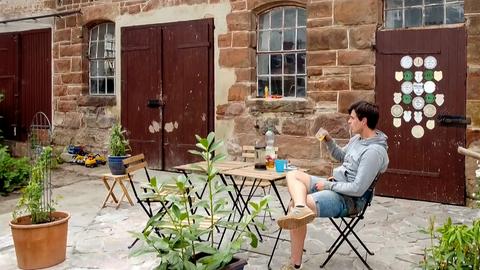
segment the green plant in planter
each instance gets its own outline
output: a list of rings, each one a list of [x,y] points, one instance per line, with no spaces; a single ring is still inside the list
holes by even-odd
[[[124,136],[125,130],[122,130],[122,126],[119,124],[114,124],[111,132],[109,144],[110,155],[113,156],[125,156],[127,151],[131,150],[130,149],[129,143]]]
[[[51,162],[52,147],[45,147],[33,166],[32,167],[30,176],[30,180],[27,185],[22,191],[21,197],[13,213],[13,219],[15,220],[19,217],[25,215],[31,215],[31,223],[34,224],[46,223],[51,221],[51,214],[54,210],[55,201],[51,197],[52,190],[49,181],[47,180]]]
[[[232,191],[231,187],[227,187],[217,178],[218,171],[215,167],[215,163],[225,158],[223,154],[214,155],[214,152],[222,146],[223,142],[215,139],[215,135],[212,131],[207,138],[196,137],[198,142],[196,145],[200,151],[191,150],[190,153],[200,156],[205,160],[206,166],[198,167],[203,173],[198,177],[202,183],[206,184],[207,190],[202,199],[191,203],[191,198],[195,197],[195,189],[190,186],[188,180],[183,176],[172,179],[181,195],[169,195],[162,197],[160,192],[164,185],[168,185],[172,182],[159,183],[156,178],[152,178],[150,183],[151,193],[147,193],[145,197],[161,199],[165,205],[172,204],[165,213],[159,213],[150,218],[142,233],[132,233],[137,238],[147,243],[130,254],[136,256],[148,253],[156,253],[160,259],[160,263],[156,269],[220,269],[232,261],[234,254],[239,251],[245,241],[249,241],[250,246],[257,247],[258,241],[257,236],[252,232],[248,230],[248,226],[255,224],[264,231],[265,227],[263,223],[257,223],[254,219],[266,209],[270,198],[266,196],[258,202],[249,202],[250,215],[245,215],[241,221],[231,221],[226,217],[232,212],[226,199],[225,192]],[[216,227],[221,229],[226,228],[237,232],[233,241],[217,249],[214,238]],[[194,209],[204,209],[212,214],[208,216],[198,213]],[[199,239],[209,236],[210,241],[200,241]],[[160,232],[160,236],[155,233],[155,231]]]
[[[27,158],[13,158],[10,154],[7,146],[0,146],[0,195],[7,195],[16,189],[26,185],[28,182],[28,178],[30,174],[31,168]]]
[[[435,230],[434,219],[431,218],[427,233],[430,234],[431,242],[431,247],[426,249],[425,250],[425,255],[421,265],[423,269],[480,269],[480,220],[474,220],[472,225],[468,226],[464,224],[453,224],[451,218],[448,218],[444,225]]]

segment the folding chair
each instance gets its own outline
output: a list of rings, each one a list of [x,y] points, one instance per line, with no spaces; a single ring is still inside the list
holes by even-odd
[[[137,201],[150,219],[154,214],[160,213],[166,214],[166,210],[169,205],[165,204],[162,197],[171,194],[180,195],[180,193],[174,184],[170,185],[164,185],[161,190],[159,194],[153,194],[153,190],[149,185],[151,179],[147,169],[147,162],[145,161],[144,154],[140,154],[124,159],[123,161],[129,180],[132,190]],[[133,182],[133,175],[143,170],[145,174],[145,183],[141,184],[142,194],[138,193]],[[152,208],[152,204],[156,204],[161,207],[154,213]],[[137,238],[128,248],[132,248],[139,239]],[[155,231],[156,233],[160,235],[159,231]]]
[[[379,173],[374,180],[369,188],[361,198],[365,201],[365,205],[358,212],[346,217],[338,217],[342,220],[338,225],[333,218],[328,218],[333,224],[340,234],[333,244],[330,247],[326,252],[330,254],[320,267],[321,268],[325,267],[325,266],[333,256],[341,245],[346,241],[355,253],[361,260],[368,269],[373,269],[367,264],[366,259],[367,255],[374,255],[374,253],[369,250],[354,230],[355,227],[364,217],[366,210],[371,204],[373,198],[375,186],[379,179],[380,175]],[[365,250],[366,254],[364,259],[353,245],[348,238],[348,237],[351,232],[357,240]],[[345,224],[345,228],[341,228],[343,222]],[[347,223],[346,219],[350,219]]]

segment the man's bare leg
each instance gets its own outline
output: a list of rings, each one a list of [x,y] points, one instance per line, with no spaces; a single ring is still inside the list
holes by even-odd
[[[303,225],[295,229],[290,230],[291,248],[291,261],[292,265],[301,265],[304,245],[305,240],[307,231],[307,226]],[[310,195],[308,195],[306,201],[308,207],[315,213],[317,213],[315,203]]]

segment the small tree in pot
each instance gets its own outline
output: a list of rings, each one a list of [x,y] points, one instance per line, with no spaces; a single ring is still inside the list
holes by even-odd
[[[55,265],[65,260],[69,213],[63,212],[55,211],[53,206],[55,202],[52,198],[52,190],[50,172],[52,149],[51,147],[45,147],[33,166],[28,184],[22,191],[22,195],[13,214],[13,219],[10,223],[14,242],[18,267],[24,269],[32,269],[43,268]]]
[[[126,131],[122,130],[122,126],[119,124],[114,124],[111,132],[109,144],[110,155],[108,157],[108,162],[110,170],[113,175],[120,175],[125,174],[125,168],[122,161],[129,156],[125,153],[130,150],[129,142],[126,139],[124,135]]]
[[[232,256],[241,249],[244,242],[248,241],[251,247],[256,248],[258,244],[258,238],[248,227],[254,224],[265,230],[265,224],[254,221],[256,217],[268,208],[269,196],[264,197],[258,202],[249,201],[250,214],[246,214],[241,220],[231,220],[233,211],[228,203],[224,192],[233,192],[232,187],[227,187],[220,181],[215,163],[225,158],[223,154],[213,154],[222,146],[223,142],[215,139],[215,135],[212,131],[206,138],[197,137],[197,147],[200,151],[192,150],[188,152],[202,157],[205,162],[205,166],[196,167],[201,172],[198,179],[206,185],[206,190],[201,199],[194,202],[190,199],[195,196],[196,190],[190,186],[189,180],[182,176],[172,179],[178,190],[180,195],[170,194],[166,196],[161,195],[162,188],[170,183],[162,183],[155,178],[151,179],[149,189],[153,191],[144,194],[144,198],[160,199],[163,205],[169,205],[165,212],[160,212],[150,218],[142,233],[133,233],[137,238],[143,240],[145,245],[133,252],[132,256],[138,256],[147,253],[156,253],[160,259],[159,264],[155,269],[164,269],[187,270],[242,269],[247,261]],[[225,244],[220,247],[215,242],[214,237],[217,229],[221,230],[226,229],[236,232],[231,242]],[[197,213],[196,208],[201,208],[212,214]],[[200,238],[208,236],[209,241],[201,241]]]

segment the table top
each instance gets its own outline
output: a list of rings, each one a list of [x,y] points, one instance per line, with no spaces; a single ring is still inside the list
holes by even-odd
[[[277,172],[274,170],[261,170],[255,169],[253,165],[252,165],[244,167],[238,168],[237,168],[222,172],[225,175],[239,176],[246,177],[255,178],[260,180],[264,180],[273,181],[284,179],[286,176],[286,172],[280,172],[282,173]]]
[[[216,162],[214,166],[219,170],[219,173],[223,173],[230,170],[249,166],[253,166],[253,162],[232,161],[218,161],[220,162]],[[174,169],[181,171],[199,172],[200,170],[196,167],[194,166],[199,166],[203,168],[207,167],[206,166],[206,161],[201,161],[203,162],[198,162],[194,163],[186,164],[174,167]]]

